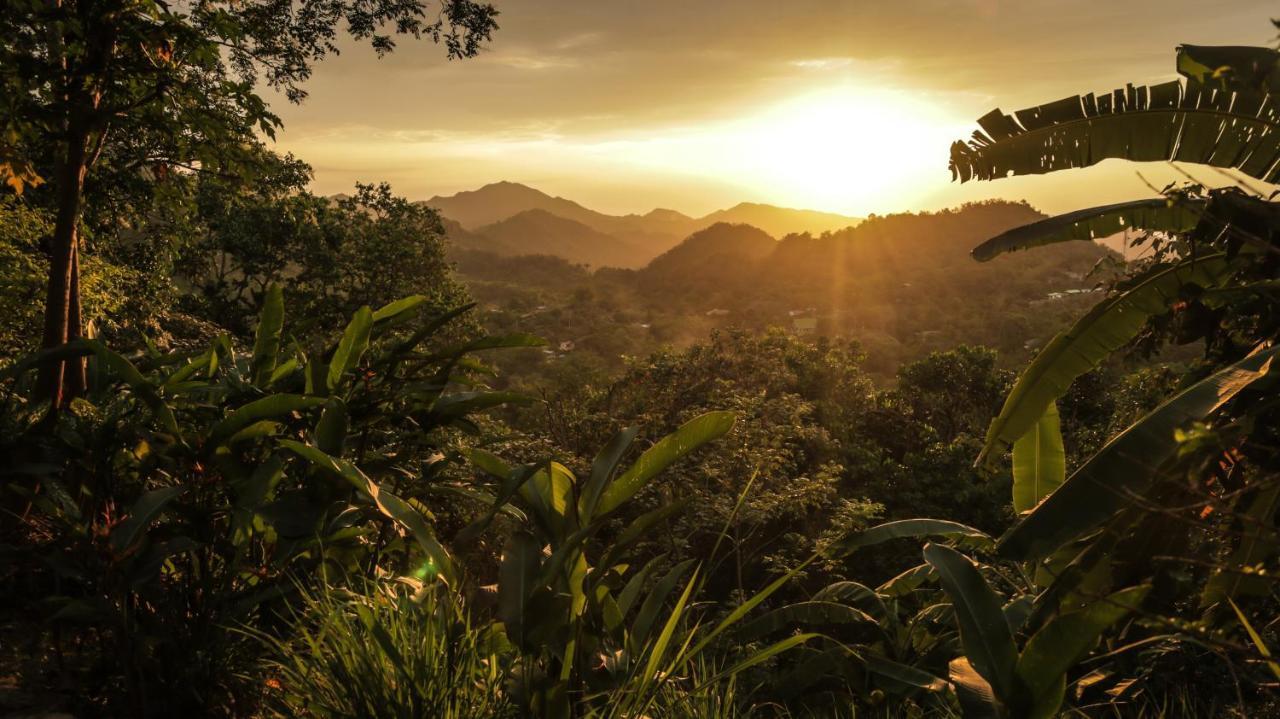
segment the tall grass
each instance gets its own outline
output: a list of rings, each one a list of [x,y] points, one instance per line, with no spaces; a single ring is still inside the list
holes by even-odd
[[[442,589],[411,592],[401,584],[379,584],[365,587],[360,594],[334,588],[304,593],[297,607],[292,635],[284,640],[257,634],[270,650],[266,673],[268,717],[289,717],[393,719],[498,719],[515,715],[502,690],[503,671],[493,651],[486,644],[487,633],[473,628],[464,610]]]

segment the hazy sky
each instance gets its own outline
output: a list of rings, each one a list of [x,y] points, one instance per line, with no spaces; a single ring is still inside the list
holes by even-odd
[[[390,180],[398,193],[419,199],[503,180],[519,181],[608,212],[641,212],[659,206],[699,214],[745,200],[858,214],[936,208],[991,196],[1025,199],[1050,212],[1150,194],[1131,166],[1118,163],[1046,177],[961,185],[951,183],[946,161],[949,141],[969,135],[975,118],[997,106],[1007,112],[1072,94],[1172,79],[1177,44],[1269,44],[1275,35],[1268,18],[1280,15],[1275,0],[769,0],[497,0],[501,27],[487,51],[476,60],[446,62],[440,49],[425,43],[402,42],[397,52],[379,61],[367,48],[352,47],[318,66],[303,106],[274,105],[286,122],[278,144],[313,164],[319,193],[345,192],[356,181]],[[1159,184],[1172,176],[1160,165],[1140,168]]]

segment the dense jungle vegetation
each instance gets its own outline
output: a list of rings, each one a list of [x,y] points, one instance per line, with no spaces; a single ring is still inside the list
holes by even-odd
[[[1280,503],[1280,396],[1272,369],[1280,323],[1280,208],[1245,182],[1223,190],[1181,183],[1152,198],[1046,217],[1022,203],[988,202],[944,212],[871,217],[851,228],[778,237],[744,224],[714,222],[632,268],[585,268],[566,259],[457,246],[446,217],[379,184],[333,199],[308,193],[309,166],[266,145],[280,123],[260,93],[265,86],[301,103],[307,78],[345,32],[380,54],[418,38],[465,62],[496,33],[495,9],[472,0],[310,0],[298,3],[205,2],[183,7],[153,0],[6,1],[0,24],[0,456],[0,712],[127,717],[1138,717],[1279,716],[1277,507]],[[1268,48],[1178,47],[1178,80],[985,115],[971,139],[952,146],[951,169],[960,182],[1049,172],[1111,160],[1196,162],[1272,183],[1280,178],[1280,53]],[[1128,263],[1092,241],[1125,229],[1144,254]]]

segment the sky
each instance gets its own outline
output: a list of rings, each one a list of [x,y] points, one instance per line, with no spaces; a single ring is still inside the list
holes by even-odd
[[[451,62],[430,42],[401,41],[396,51],[380,60],[366,47],[349,44],[317,67],[303,105],[273,102],[285,125],[276,146],[313,164],[316,193],[348,192],[355,182],[389,181],[397,193],[416,200],[509,179],[618,215],[664,207],[696,215],[748,201],[858,215],[937,209],[988,198],[1024,199],[1048,213],[1146,196],[1178,175],[1165,165],[1106,162],[1094,168],[983,183],[952,183],[947,166],[949,142],[969,136],[976,118],[997,106],[1008,112],[1075,94],[1173,79],[1177,44],[1273,44],[1276,32],[1268,20],[1280,12],[1274,0],[799,0],[495,0],[500,28],[479,58]],[[1225,182],[1217,172],[1187,167],[1198,180]]]

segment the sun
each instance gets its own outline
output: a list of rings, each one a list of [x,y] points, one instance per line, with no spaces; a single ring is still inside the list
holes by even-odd
[[[961,123],[951,121],[933,104],[897,91],[843,88],[804,95],[769,108],[736,124],[725,135],[728,170],[736,177],[767,190],[779,203],[856,213],[907,205],[947,176],[947,149]]]
[[[949,181],[947,160],[950,143],[967,132],[969,124],[948,112],[946,103],[909,89],[842,84],[823,87],[728,112],[715,120],[652,130],[644,135],[610,139],[578,147],[576,156],[599,167],[646,171],[670,177],[696,177],[732,189],[735,195],[776,205],[860,215],[913,209]]]

